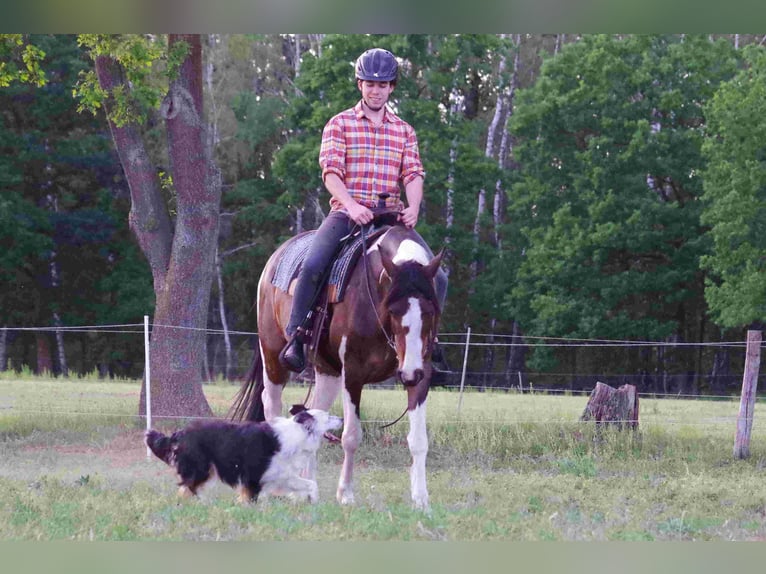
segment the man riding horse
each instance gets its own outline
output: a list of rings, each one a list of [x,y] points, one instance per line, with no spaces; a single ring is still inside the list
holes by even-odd
[[[325,270],[331,263],[343,238],[347,236],[356,225],[363,226],[372,222],[379,197],[385,197],[385,207],[399,210],[398,219],[408,230],[417,224],[423,193],[424,171],[420,158],[415,130],[386,106],[398,80],[398,63],[392,52],[374,47],[360,55],[355,64],[355,78],[362,98],[356,105],[332,117],[324,127],[319,157],[323,181],[331,196],[330,203],[331,211],[317,230],[297,278],[289,322],[286,328],[288,342],[278,357],[283,366],[295,372],[300,372],[305,368],[306,318],[325,277]],[[446,297],[447,276],[440,268],[435,278],[435,288],[442,308]],[[406,207],[400,198],[400,183],[404,189],[407,201]]]

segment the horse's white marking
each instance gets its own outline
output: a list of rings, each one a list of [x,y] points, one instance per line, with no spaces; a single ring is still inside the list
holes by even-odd
[[[370,247],[368,247],[367,252],[368,256],[372,251],[376,250],[379,250],[379,247],[381,243],[386,236],[388,232],[387,230],[386,232],[377,239],[376,240]]]
[[[414,380],[415,376],[415,370],[423,368],[423,356],[422,358],[423,347],[421,335],[422,327],[422,314],[420,305],[418,299],[412,297],[408,299],[408,310],[402,318],[402,326],[407,328],[404,359],[401,367],[403,380]]]
[[[262,372],[264,383],[264,388],[261,397],[264,410],[264,416],[266,420],[270,420],[278,416],[282,416],[282,399],[281,401],[283,387],[279,385],[275,385],[268,377],[265,360],[263,360]],[[264,269],[259,278],[257,293],[256,308],[258,317],[261,317],[261,294],[265,278],[266,272]],[[265,357],[264,350],[259,340],[261,357]]]
[[[397,251],[392,260],[394,264],[398,265],[406,261],[414,261],[426,266],[430,262],[430,258],[426,250],[422,245],[411,239],[404,239],[398,246]],[[386,232],[375,241],[367,250],[367,254],[379,249],[381,244],[387,236],[388,232]]]
[[[315,372],[315,385],[310,403],[312,408],[328,411],[337,397],[342,386],[343,381],[341,376],[335,376],[318,372]]]
[[[362,439],[362,430],[361,423],[356,413],[356,408],[352,401],[349,393],[345,388],[345,360],[347,337],[343,336],[339,348],[339,356],[342,364],[341,375],[343,391],[343,411],[344,427],[342,435],[342,445],[344,452],[344,459],[336,493],[336,498],[340,504],[354,504],[353,479],[353,469],[355,453]]]
[[[429,498],[426,483],[426,459],[429,447],[426,426],[426,404],[425,402],[408,412],[410,427],[407,439],[413,462],[410,469],[411,495],[413,504],[416,508],[425,510],[429,509]]]
[[[275,384],[269,380],[264,361],[263,372],[264,388],[261,397],[264,409],[264,416],[266,421],[270,421],[276,417],[282,416],[282,396],[283,386]],[[263,353],[262,348],[260,353]]]
[[[320,373],[315,370],[315,385],[309,405],[305,405],[309,408],[319,409],[328,412],[335,401],[342,386],[342,377]],[[316,455],[308,459],[305,469],[302,471],[301,476],[308,479],[315,480],[317,466]]]
[[[406,239],[401,242],[393,259],[393,263],[398,265],[406,261],[414,261],[427,266],[430,260],[424,247],[411,239]]]

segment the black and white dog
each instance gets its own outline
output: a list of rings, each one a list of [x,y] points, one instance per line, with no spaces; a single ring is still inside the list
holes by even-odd
[[[278,417],[267,423],[234,423],[222,420],[194,423],[167,436],[156,430],[146,430],[144,442],[157,457],[176,469],[179,476],[179,495],[185,497],[197,495],[198,488],[215,476],[238,491],[240,502],[255,502],[259,494],[287,494],[301,500],[307,498],[312,503],[318,501],[318,489],[316,481],[300,477],[300,473],[311,458],[315,457],[326,432],[342,428],[342,419],[319,409],[302,410],[290,418]]]

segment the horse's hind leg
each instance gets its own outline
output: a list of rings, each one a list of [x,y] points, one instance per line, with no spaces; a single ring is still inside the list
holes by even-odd
[[[282,396],[283,386],[274,384],[265,377],[264,384],[264,389],[262,394],[262,398],[264,407],[264,412],[265,420],[268,421],[278,416],[282,416]]]
[[[289,376],[286,370],[279,364],[278,357],[278,352],[273,352],[265,348],[261,344],[261,352],[263,359],[263,377],[264,387],[261,395],[261,399],[263,404],[265,420],[269,421],[275,417],[282,416],[283,403],[282,402],[282,392]]]

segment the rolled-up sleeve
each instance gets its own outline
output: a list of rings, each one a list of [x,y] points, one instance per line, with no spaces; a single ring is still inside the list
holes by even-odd
[[[323,131],[319,157],[319,163],[322,170],[322,179],[324,181],[328,173],[334,173],[339,176],[341,180],[345,180],[346,170],[346,144],[341,121],[339,118],[334,118],[326,124]]]
[[[401,176],[402,184],[405,186],[417,177],[425,178],[425,172],[420,158],[417,139],[415,131],[411,126],[407,125],[401,172]]]

